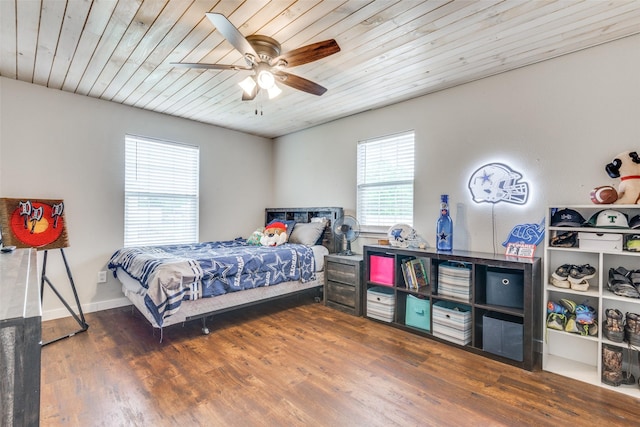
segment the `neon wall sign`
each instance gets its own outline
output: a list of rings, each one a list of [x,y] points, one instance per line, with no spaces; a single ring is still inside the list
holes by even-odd
[[[523,205],[527,203],[529,192],[529,185],[525,182],[521,182],[522,174],[502,163],[489,163],[477,169],[471,176],[468,185],[472,198],[475,203],[491,203],[496,204],[501,202],[505,202],[519,205]]]

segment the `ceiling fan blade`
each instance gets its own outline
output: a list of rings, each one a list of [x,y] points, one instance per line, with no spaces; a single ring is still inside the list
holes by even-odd
[[[271,61],[272,64],[277,64],[278,60],[283,59],[287,61],[289,67],[293,67],[315,61],[339,52],[340,48],[334,39],[330,39],[301,47],[288,52],[278,57]]]
[[[219,32],[244,56],[248,54],[252,55],[255,60],[259,58],[258,54],[247,40],[231,22],[222,14],[209,12],[205,14]]]
[[[279,72],[274,74],[281,83],[293,88],[312,94],[320,96],[325,93],[327,89],[320,85],[304,78],[291,74],[283,72]]]
[[[172,62],[170,64],[176,67],[197,68],[209,69],[228,70],[236,70],[234,71],[243,70],[252,70],[251,66],[244,66],[232,65],[218,64],[196,63],[180,63]]]

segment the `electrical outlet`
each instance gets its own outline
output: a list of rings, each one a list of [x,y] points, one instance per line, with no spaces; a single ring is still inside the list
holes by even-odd
[[[107,271],[99,271],[98,274],[98,283],[106,283],[107,281]]]

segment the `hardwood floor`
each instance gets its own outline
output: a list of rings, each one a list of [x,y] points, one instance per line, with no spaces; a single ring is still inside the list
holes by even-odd
[[[353,317],[318,304],[303,296],[217,316],[208,322],[212,334],[201,336],[199,321],[165,328],[163,343],[141,316],[128,307],[87,314],[88,331],[42,348],[41,426],[362,426],[451,426],[600,425],[637,425],[640,420],[640,400],[545,372],[528,372],[363,318]],[[43,323],[43,340],[74,329],[68,318]]]

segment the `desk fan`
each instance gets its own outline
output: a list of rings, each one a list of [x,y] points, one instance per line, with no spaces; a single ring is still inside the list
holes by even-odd
[[[345,243],[346,241],[346,249],[338,254],[342,255],[346,255],[350,256],[356,254],[351,251],[351,242],[355,241],[358,237],[360,232],[360,226],[356,218],[346,215],[337,220],[334,224],[333,231],[337,238],[342,238]]]

